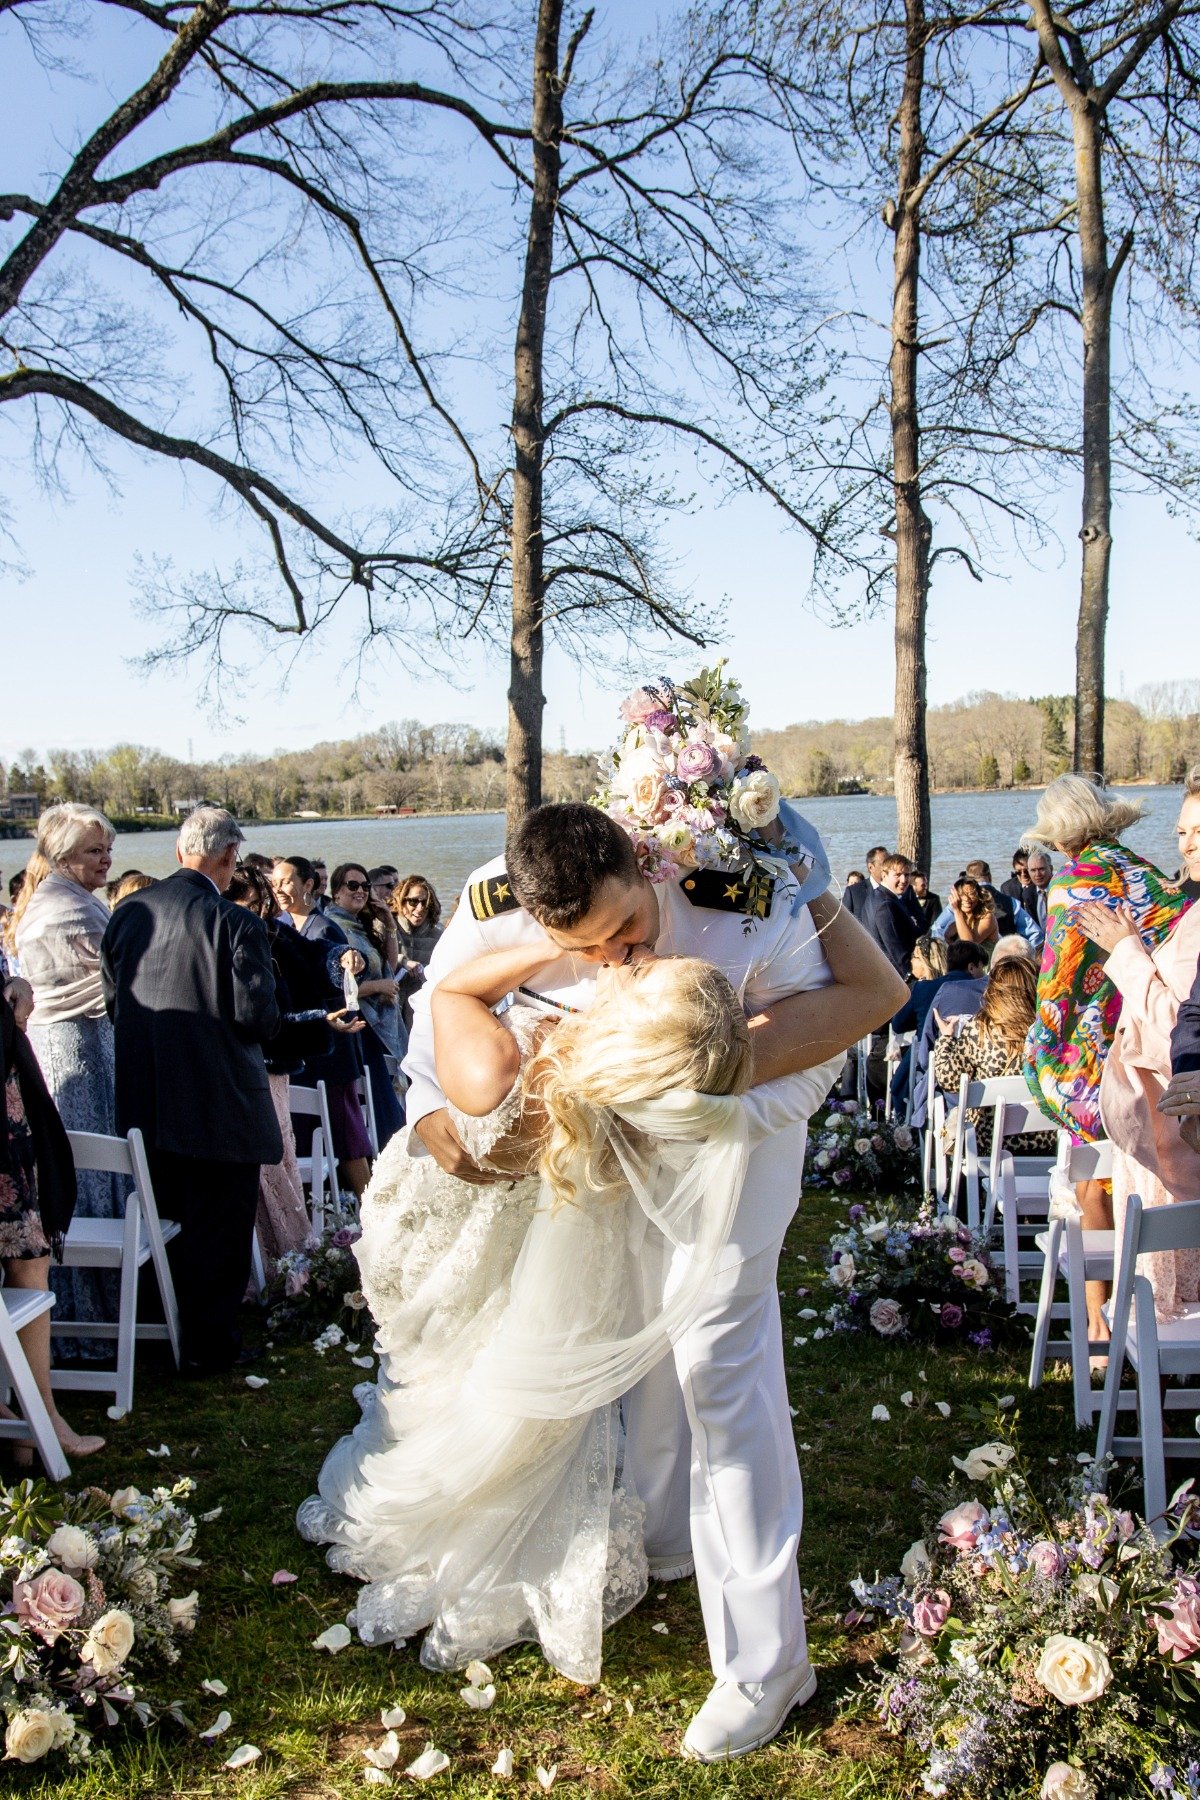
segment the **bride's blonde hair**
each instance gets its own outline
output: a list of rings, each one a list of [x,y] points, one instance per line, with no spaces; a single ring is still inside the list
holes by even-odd
[[[541,1173],[559,1202],[573,1202],[580,1177],[588,1191],[602,1194],[620,1181],[620,1167],[608,1139],[604,1111],[682,1090],[713,1094],[739,1094],[752,1084],[752,1051],[744,1012],[727,978],[712,965],[697,958],[669,958],[646,965],[645,972],[551,1032],[529,1067],[529,1087],[546,1111],[549,1130],[540,1158]]]

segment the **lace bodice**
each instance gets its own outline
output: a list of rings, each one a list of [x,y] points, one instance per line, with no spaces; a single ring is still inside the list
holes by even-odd
[[[534,1006],[514,1003],[498,1016],[516,1039],[521,1051],[520,1072],[509,1093],[494,1110],[483,1117],[465,1114],[448,1102],[447,1109],[464,1147],[475,1162],[486,1167],[488,1154],[499,1141],[515,1129],[523,1111],[525,1100],[524,1076],[529,1059],[541,1042],[550,1021]]]

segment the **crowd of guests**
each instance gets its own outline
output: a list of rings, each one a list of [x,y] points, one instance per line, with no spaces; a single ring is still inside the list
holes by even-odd
[[[440,935],[440,902],[431,881],[392,867],[344,862],[333,869],[300,855],[240,857],[243,833],[222,808],[199,807],[181,825],[176,873],[160,882],[135,869],[111,878],[113,828],[101,812],[68,802],[43,812],[29,863],[9,884],[10,906],[0,914],[5,1117],[0,1137],[0,1260],[8,1283],[54,1289],[56,1318],[80,1325],[117,1318],[115,1275],[50,1265],[72,1217],[115,1217],[123,1210],[122,1177],[74,1170],[66,1131],[143,1134],[159,1211],[181,1226],[171,1248],[185,1373],[201,1375],[231,1366],[242,1355],[236,1319],[248,1285],[255,1231],[268,1274],[276,1258],[303,1244],[311,1229],[297,1161],[310,1150],[312,1116],[292,1119],[291,1089],[324,1083],[339,1186],[361,1196],[373,1157],[403,1124],[401,1059],[407,1047],[408,1005]],[[49,1313],[24,1333],[30,1364],[68,1454],[87,1454],[103,1440],[76,1435],[56,1411],[51,1384]],[[112,1355],[112,1342],[79,1334],[57,1360],[93,1362]]]

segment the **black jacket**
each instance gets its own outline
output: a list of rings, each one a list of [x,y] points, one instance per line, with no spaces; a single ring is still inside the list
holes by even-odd
[[[63,1239],[72,1219],[76,1201],[76,1176],[73,1158],[67,1134],[36,1057],[7,1000],[0,993],[0,1036],[2,1040],[3,1076],[0,1086],[0,1097],[11,1073],[15,1072],[35,1157],[38,1205],[43,1228],[56,1258],[61,1261]],[[0,1138],[0,1173],[11,1173],[11,1155],[6,1115]]]
[[[283,1156],[281,1135],[270,1093],[262,1048],[279,1031],[280,1017],[267,932],[262,920],[220,896],[213,883],[201,872],[183,868],[153,887],[128,897],[115,909],[102,943],[101,968],[105,997],[115,1032],[117,1127],[121,1132],[140,1127],[149,1149],[203,1159],[238,1163],[275,1163]]]
[[[1199,967],[1189,997],[1180,1007],[1171,1038],[1172,1074],[1200,1072],[1200,969]]]
[[[897,972],[906,977],[911,973],[912,950],[921,932],[919,924],[901,897],[882,885],[873,892],[871,910],[867,918],[863,920]]]

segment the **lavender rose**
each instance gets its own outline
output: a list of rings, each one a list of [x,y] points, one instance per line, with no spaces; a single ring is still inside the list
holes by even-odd
[[[961,1307],[954,1303],[944,1303],[940,1310],[940,1323],[946,1329],[955,1330],[961,1327],[964,1315]]]
[[[905,1317],[898,1303],[892,1298],[880,1298],[873,1303],[869,1312],[869,1320],[871,1325],[881,1336],[894,1336],[904,1329]]]
[[[13,1597],[16,1616],[47,1644],[53,1643],[83,1612],[86,1601],[84,1589],[73,1576],[50,1567],[29,1582],[19,1581],[15,1584]]]
[[[1177,1663],[1192,1658],[1200,1648],[1200,1583],[1193,1577],[1182,1576],[1177,1579],[1169,1602],[1167,1615],[1156,1618],[1159,1654],[1170,1657]]]
[[[676,761],[676,770],[679,777],[689,783],[709,780],[717,774],[720,766],[720,759],[711,745],[701,742],[687,743],[679,752]]]
[[[951,1599],[947,1593],[939,1589],[927,1594],[916,1600],[913,1607],[912,1626],[915,1632],[924,1638],[932,1638],[938,1635],[951,1613]]]

